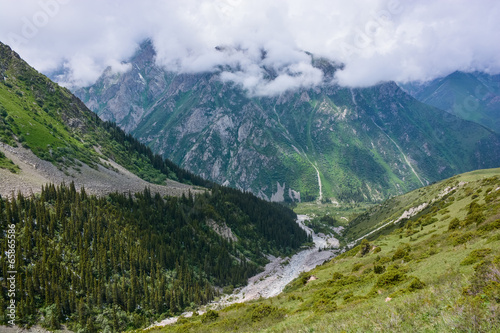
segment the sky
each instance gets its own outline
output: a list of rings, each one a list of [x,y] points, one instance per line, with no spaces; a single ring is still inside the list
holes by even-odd
[[[111,66],[114,71],[127,71],[131,66],[125,63],[136,51],[142,40],[151,39],[157,52],[156,62],[168,70],[183,72],[203,72],[226,68],[220,75],[222,80],[235,82],[255,95],[271,95],[295,88],[316,86],[324,81],[322,72],[311,66],[311,55],[328,59],[345,66],[335,74],[334,82],[347,87],[364,87],[391,80],[399,82],[424,81],[443,76],[457,70],[468,71],[482,71],[497,75],[500,71],[500,0],[421,0],[417,1],[377,0],[143,0],[0,0],[0,41],[9,45],[32,66],[44,74],[60,72],[59,82],[71,88],[93,84],[107,66]],[[278,76],[271,78],[265,75],[264,67],[274,70]]]

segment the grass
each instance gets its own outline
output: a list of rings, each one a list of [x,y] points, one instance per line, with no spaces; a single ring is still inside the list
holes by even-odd
[[[327,203],[307,202],[299,203],[293,208],[294,212],[300,215],[307,215],[311,217],[321,216],[326,215],[330,215],[336,218],[339,222],[343,224],[347,224],[351,220],[374,205],[370,203],[356,203],[352,204],[348,203]]]
[[[418,214],[400,223],[390,232],[378,235],[376,239],[362,244],[301,276],[288,285],[283,293],[274,298],[233,305],[217,312],[219,316],[209,323],[202,323],[199,317],[182,319],[182,323],[151,331],[154,332],[347,332],[447,332],[451,331],[468,332],[500,332],[500,169],[493,169],[464,174],[398,198],[382,216],[397,216],[401,210],[420,204],[424,200],[429,200],[429,206]],[[468,181],[449,195],[439,196],[448,185]],[[253,321],[251,313],[256,309],[264,309],[268,315]],[[325,214],[331,207],[320,207],[315,212]],[[457,217],[459,224],[450,228],[450,222]],[[306,283],[310,275],[315,275],[318,279]],[[371,221],[365,225],[369,228],[373,225]]]
[[[68,173],[68,167],[78,171],[83,163],[95,168],[99,165],[110,169],[109,163],[100,161],[111,159],[120,164],[144,180],[159,184],[164,184],[167,176],[154,166],[147,156],[125,142],[118,142],[119,138],[115,138],[102,122],[67,90],[52,82],[19,59],[11,57],[9,52],[5,47],[1,47],[0,52],[6,64],[0,71],[5,79],[0,84],[0,141],[12,146],[22,146],[33,151],[39,158],[51,162],[61,170]],[[0,167],[9,169],[13,172],[17,172],[18,168],[4,158],[0,158]],[[93,147],[99,147],[103,154],[98,153]]]
[[[4,153],[0,151],[0,169],[4,169],[8,170],[13,173],[16,173],[20,171],[20,168],[11,160],[6,157]]]

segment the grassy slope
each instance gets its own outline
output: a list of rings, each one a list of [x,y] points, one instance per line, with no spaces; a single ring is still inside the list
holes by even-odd
[[[30,149],[40,158],[51,162],[63,171],[72,168],[78,171],[82,162],[94,168],[98,163],[107,168],[107,163],[101,163],[100,158],[106,161],[110,158],[144,180],[163,185],[167,177],[182,181],[183,177],[188,176],[185,171],[166,160],[167,167],[164,166],[161,158],[148,153],[146,148],[142,149],[136,139],[126,139],[124,133],[110,124],[105,124],[78,99],[67,90],[52,82],[32,68],[7,46],[0,43],[0,75],[3,79],[0,83],[0,141],[13,146],[20,144]],[[2,165],[9,163],[2,161]]]
[[[251,332],[259,330],[271,332],[303,332],[442,331],[473,331],[498,332],[500,328],[500,168],[477,171],[461,175],[391,200],[380,206],[385,208],[384,218],[374,218],[380,223],[395,216],[400,216],[400,210],[419,205],[423,200],[435,199],[430,208],[399,224],[389,233],[381,235],[366,248],[368,252],[364,256],[359,246],[293,281],[279,297],[246,304],[237,304],[218,312],[218,318],[203,316],[180,320],[178,324],[163,329],[168,332],[183,332],[192,331],[215,332],[234,331]],[[438,198],[446,187],[461,183],[460,187],[447,195]],[[304,284],[309,275],[316,275],[317,280]],[[456,217],[459,222],[455,227],[453,222]],[[368,225],[373,226],[375,221],[369,221]]]
[[[9,159],[0,151],[0,168],[9,170],[10,171],[13,173],[17,173],[19,171],[19,167],[13,163],[13,161]]]

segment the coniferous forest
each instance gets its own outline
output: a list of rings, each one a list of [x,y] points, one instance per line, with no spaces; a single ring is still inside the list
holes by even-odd
[[[0,198],[0,247],[3,255],[7,249],[7,229],[14,223],[16,232],[16,262],[18,290],[24,292],[16,294],[17,316],[20,324],[29,326],[38,323],[49,328],[57,328],[63,323],[75,331],[119,331],[143,326],[158,318],[179,313],[189,307],[210,301],[218,293],[213,286],[241,285],[264,264],[263,253],[290,254],[309,239],[305,232],[294,222],[295,214],[287,208],[261,200],[250,194],[216,185],[204,194],[162,198],[146,189],[141,193],[124,195],[117,193],[104,197],[89,196],[83,188],[79,191],[72,185],[46,185],[40,194],[27,197],[20,194],[11,198]],[[206,224],[210,220],[226,224],[239,239],[235,242],[219,235]],[[0,294],[0,318],[3,325],[8,321],[5,313],[7,297],[6,282],[2,281],[3,287]],[[2,276],[7,276],[7,261],[2,259]]]

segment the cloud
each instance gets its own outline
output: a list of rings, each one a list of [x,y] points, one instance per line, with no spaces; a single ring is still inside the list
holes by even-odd
[[[311,86],[321,83],[321,73],[310,65],[310,57],[306,52],[345,64],[344,69],[338,71],[335,78],[339,84],[352,87],[367,86],[383,81],[394,80],[398,81],[427,80],[459,70],[469,71],[478,70],[494,73],[500,72],[500,43],[496,43],[500,29],[500,2],[494,0],[472,1],[465,0],[415,1],[380,0],[366,1],[317,0],[313,2],[304,0],[196,0],[174,1],[148,0],[143,1],[121,0],[98,1],[54,0],[18,0],[4,4],[0,16],[0,40],[10,45],[38,70],[45,73],[64,72],[59,78],[65,85],[87,85],[93,83],[108,65],[124,71],[122,63],[133,55],[140,43],[148,37],[153,41],[157,54],[157,63],[171,70],[186,72],[201,72],[224,68],[232,69],[221,74],[222,79],[240,84],[251,93],[256,95],[277,94],[285,90]],[[269,71],[275,72],[274,76],[268,76]]]

